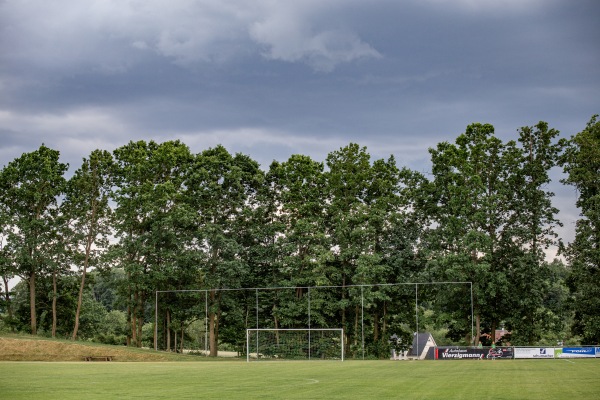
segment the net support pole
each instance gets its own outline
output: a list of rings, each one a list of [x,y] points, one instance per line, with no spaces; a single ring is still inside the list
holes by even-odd
[[[310,361],[311,357],[311,328],[311,305],[310,290],[310,286],[307,291],[307,295],[308,299],[307,303],[308,319],[308,329],[309,327],[308,334],[308,358]]]
[[[344,355],[345,357],[344,350],[344,334],[343,329],[341,329],[340,333],[340,337],[341,355],[341,360],[343,363],[344,359]]]
[[[157,346],[158,340],[158,291],[155,291],[155,312],[154,341],[154,350],[156,351],[158,350]]]
[[[416,327],[416,331],[415,335],[416,337],[416,347],[417,347],[415,352],[417,356],[417,360],[419,360],[419,335],[418,337],[419,330],[418,309],[418,283],[416,283],[415,286],[415,307]]]
[[[473,286],[472,282],[469,282],[470,284],[471,307],[471,325],[472,341],[474,346],[476,342],[474,335],[474,314],[473,307],[474,309],[473,296]]]
[[[250,348],[249,335],[249,331],[247,328],[246,333],[246,348],[247,358],[247,362],[250,362]]]
[[[365,355],[365,346],[364,341],[365,343],[364,336],[364,288],[365,287],[361,286],[361,333],[362,353],[362,358],[364,361]]]
[[[258,289],[255,290],[256,298],[256,326],[257,332],[256,339],[257,359],[258,357],[258,346],[259,344],[258,339],[259,317],[259,304],[258,293]],[[248,358],[249,356],[249,349],[248,350]],[[249,341],[247,338],[247,344]],[[249,348],[249,344],[248,343],[248,348]],[[248,335],[248,330],[247,333]]]
[[[204,317],[205,325],[205,350],[205,355],[208,356],[208,306],[208,292],[209,291],[205,290],[205,319]]]

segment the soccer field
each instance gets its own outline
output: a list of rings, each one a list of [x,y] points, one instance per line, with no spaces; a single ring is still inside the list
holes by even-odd
[[[309,361],[255,362],[227,361],[140,363],[100,362],[0,362],[0,399],[113,399],[133,398],[156,399],[196,399],[200,398],[233,399],[368,399],[400,398],[407,399],[600,399],[600,360],[591,359],[561,360],[554,360],[382,361]]]

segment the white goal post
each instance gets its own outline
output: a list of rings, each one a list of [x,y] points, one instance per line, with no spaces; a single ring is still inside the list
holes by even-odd
[[[248,362],[256,360],[344,360],[344,337],[342,328],[311,328],[293,329],[259,328],[246,330],[246,354]]]

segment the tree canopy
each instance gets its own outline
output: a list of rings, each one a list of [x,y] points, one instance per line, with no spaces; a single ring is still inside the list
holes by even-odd
[[[195,329],[206,333],[211,356],[222,346],[239,346],[247,327],[287,328],[313,326],[344,328],[349,355],[366,339],[368,354],[380,355],[394,333],[426,329],[435,332],[437,342],[475,344],[505,326],[513,344],[532,344],[567,339],[598,342],[600,329],[599,254],[600,126],[594,116],[583,131],[566,140],[544,122],[520,128],[514,140],[501,141],[490,124],[472,124],[452,142],[442,142],[431,148],[431,174],[423,174],[398,165],[394,157],[373,160],[367,149],[354,143],[330,152],[323,163],[297,153],[284,161],[274,161],[265,171],[250,157],[218,146],[193,154],[182,141],[134,141],[111,151],[96,149],[67,180],[68,165],[59,162],[59,151],[44,147],[15,159],[0,171],[0,218],[2,225],[0,268],[4,281],[1,309],[4,326],[26,331],[59,334],[141,346],[145,341],[164,349],[180,349],[195,337],[189,333]],[[549,187],[551,169],[562,165],[567,176],[563,183],[577,187],[580,213],[575,241],[565,246],[566,262],[546,259],[547,248],[562,245],[554,230],[560,224]],[[469,287],[422,286],[416,300],[414,290],[401,283],[472,282],[474,317],[471,321]],[[6,282],[15,275],[26,280],[11,293]],[[230,288],[275,288],[267,292],[234,291]],[[154,315],[156,292],[163,296]],[[205,299],[196,291],[185,294],[184,290],[205,290]],[[414,324],[415,310],[421,323]]]

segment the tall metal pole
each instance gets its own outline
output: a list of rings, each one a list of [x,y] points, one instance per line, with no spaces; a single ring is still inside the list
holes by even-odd
[[[259,315],[258,294],[258,290],[257,288],[255,292],[256,294],[256,330],[257,328],[256,335],[256,357],[258,361],[259,355],[259,330],[258,332],[259,326]],[[249,342],[248,344],[247,355],[249,361]],[[247,342],[249,341],[249,337],[247,337]]]
[[[205,355],[208,356],[208,306],[208,290],[205,290],[205,350]]]
[[[361,333],[362,353],[362,357],[364,361],[365,354],[364,335],[364,289],[362,285],[361,287]]]
[[[471,308],[471,321],[472,341],[474,346],[476,341],[474,335],[474,312],[473,293],[473,286],[472,282],[470,282]]]
[[[309,331],[310,333],[311,323],[311,303],[310,288],[309,286],[307,291],[308,301],[308,325]]]
[[[155,317],[154,336],[154,350],[157,351],[157,344],[158,336],[157,338],[158,328],[158,291],[156,291],[155,294]]]
[[[416,338],[416,345],[417,349],[416,349],[415,353],[417,356],[417,361],[419,358],[419,333],[418,312],[418,283],[416,283],[415,286],[415,304],[416,324],[416,334],[415,332]]]
[[[311,357],[311,305],[310,290],[310,286],[307,291],[308,303],[307,307],[308,307],[308,335],[308,358],[310,361]]]

